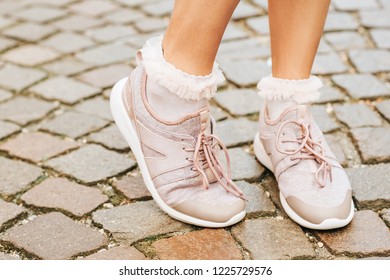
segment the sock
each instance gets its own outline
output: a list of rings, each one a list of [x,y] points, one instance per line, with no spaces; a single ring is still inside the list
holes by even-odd
[[[287,109],[292,106],[300,104],[307,104],[316,100],[319,98],[320,94],[318,90],[323,85],[320,79],[314,75],[307,79],[296,80],[282,79],[269,76],[264,78],[258,83],[259,95],[266,100],[266,105],[269,116],[272,119],[276,119]]]
[[[152,38],[147,41],[141,50],[142,58],[138,57],[138,63],[142,63],[148,76],[147,85],[147,96],[149,104],[158,116],[167,121],[175,121],[188,115],[208,105],[208,100],[215,95],[218,84],[224,81],[224,77],[216,62],[210,75],[202,76],[191,75],[178,69],[164,59],[162,47],[162,36]]]

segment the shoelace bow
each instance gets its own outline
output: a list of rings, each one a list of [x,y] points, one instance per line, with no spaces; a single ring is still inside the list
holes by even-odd
[[[276,140],[276,148],[279,152],[287,155],[293,155],[297,154],[301,151],[301,154],[294,157],[292,156],[290,160],[301,159],[313,159],[320,165],[315,174],[315,178],[317,183],[323,188],[326,184],[326,180],[329,174],[330,180],[332,182],[332,165],[329,159],[326,158],[324,150],[320,142],[315,142],[311,137],[311,133],[309,127],[304,120],[287,120],[282,123],[277,133]],[[301,127],[303,135],[296,139],[281,139],[284,127],[290,124],[295,124]],[[296,150],[291,150],[281,148],[281,143],[292,142],[300,144]],[[320,175],[322,171],[322,176]]]
[[[231,179],[230,158],[226,147],[218,137],[214,135],[201,132],[198,136],[196,143],[195,148],[185,148],[186,151],[194,152],[194,156],[193,159],[187,159],[193,163],[193,168],[201,174],[204,186],[207,190],[210,186],[210,184],[205,171],[208,167],[219,183],[226,191],[231,193],[236,196],[244,199],[244,194],[239,188]],[[223,169],[222,165],[217,156],[215,149],[217,145],[221,147],[224,152],[226,158],[227,164],[227,172]]]

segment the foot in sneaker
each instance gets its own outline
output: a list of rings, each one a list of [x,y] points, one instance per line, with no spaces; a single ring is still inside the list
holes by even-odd
[[[116,124],[130,146],[136,158],[142,173],[145,184],[160,208],[172,217],[183,222],[206,227],[224,227],[237,223],[245,217],[245,205],[242,192],[230,178],[229,159],[226,148],[214,134],[215,122],[210,116],[208,104],[174,121],[161,118],[153,108],[159,104],[150,105],[149,97],[162,85],[173,94],[177,93],[174,88],[183,96],[206,95],[212,96],[216,84],[208,83],[214,88],[191,87],[198,89],[187,95],[184,88],[189,88],[194,81],[191,76],[184,73],[163,61],[161,46],[148,43],[138,54],[138,65],[132,72],[129,78],[122,79],[113,88],[110,99],[111,110]],[[221,147],[227,159],[228,171],[224,169],[219,160],[217,154]],[[151,48],[157,47],[157,53],[151,54]],[[160,83],[150,87],[150,83]],[[210,73],[210,78],[215,80],[214,76]],[[159,80],[164,79],[162,84]]]
[[[305,80],[292,81],[279,79],[271,77],[266,77],[259,83],[260,95],[266,99],[266,104],[260,112],[259,123],[260,129],[254,140],[254,148],[256,156],[261,163],[274,173],[279,186],[281,203],[285,211],[292,220],[307,228],[323,230],[342,227],[348,224],[353,218],[354,210],[351,187],[347,176],[326,142],[322,133],[312,117],[307,105],[302,104],[305,99],[309,100],[318,94],[317,89],[321,82],[315,77]],[[267,103],[278,101],[282,102],[286,101],[289,105],[281,112],[277,118],[271,118]]]

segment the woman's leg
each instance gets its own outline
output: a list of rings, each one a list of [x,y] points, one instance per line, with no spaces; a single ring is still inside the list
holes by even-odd
[[[319,81],[315,78],[309,79],[312,66],[318,47],[330,2],[330,0],[320,0],[316,1],[306,0],[269,0],[269,19],[271,42],[272,68],[272,78],[291,80],[300,80],[301,85],[306,79],[305,88],[312,88],[313,92],[309,98],[304,97],[302,101],[312,101],[317,98],[318,94]],[[295,103],[290,98],[286,98],[292,94],[288,92],[284,95],[280,95],[277,99],[272,93],[267,105],[271,118],[276,118],[287,108]],[[278,80],[270,78],[261,82],[263,89],[266,82],[274,83]],[[287,83],[292,87],[296,86],[293,81]],[[284,85],[288,82],[284,81]]]
[[[182,0],[176,0],[170,23],[164,37],[163,46],[165,59],[183,71],[195,75],[206,75],[210,73],[224,32],[233,12],[240,0],[215,0],[211,1],[207,0],[198,0],[194,1]]]
[[[322,33],[330,2],[330,0],[269,0],[269,20],[271,39],[272,67],[272,73],[273,77],[288,79],[305,79],[309,78],[313,62]]]
[[[350,184],[346,174],[335,158],[321,132],[311,116],[307,105],[319,97],[318,89],[323,85],[317,77],[310,75],[313,62],[321,36],[330,0],[269,0],[269,14],[272,56],[272,76],[263,78],[258,85],[261,94],[266,100],[266,110],[262,110],[259,122],[260,126],[259,136],[255,138],[254,149],[257,157],[265,166],[274,171],[279,186],[282,205],[287,214],[295,221],[305,227],[315,229],[331,229],[344,226],[351,221],[354,211]]]

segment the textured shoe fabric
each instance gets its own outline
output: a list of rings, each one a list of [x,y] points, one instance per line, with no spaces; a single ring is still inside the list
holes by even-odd
[[[254,148],[256,156],[260,162],[273,172],[278,183],[282,205],[288,215],[299,224],[305,227],[315,229],[328,229],[342,227],[349,223],[353,216],[354,208],[350,183],[346,174],[329,147],[322,133],[312,117],[307,105],[295,105],[285,110],[275,121],[270,119],[266,110],[266,105],[261,111],[259,122],[260,129],[255,138]]]
[[[242,191],[230,180],[230,170],[223,167],[218,158],[218,154],[226,156],[229,166],[229,159],[226,148],[214,134],[215,121],[211,117],[207,106],[174,122],[163,120],[156,115],[148,104],[147,93],[148,77],[142,64],[133,70],[129,78],[123,79],[116,84],[112,92],[110,100],[112,113],[119,129],[126,139],[135,155],[143,176],[146,185],[160,208],[174,218],[191,224],[208,227],[223,227],[239,222],[245,215],[245,204]]]

